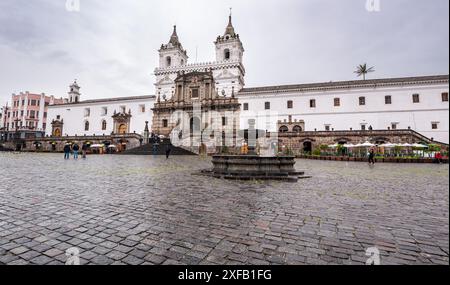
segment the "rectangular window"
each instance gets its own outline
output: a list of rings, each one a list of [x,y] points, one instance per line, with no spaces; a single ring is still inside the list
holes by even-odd
[[[287,103],[287,107],[288,109],[292,109],[293,107],[293,101],[289,100]]]
[[[389,96],[385,96],[385,104],[390,105],[388,104],[392,104],[392,96],[388,95]]]
[[[84,112],[84,116],[87,117],[91,116],[90,115],[90,108],[85,108]]]
[[[362,106],[366,105],[366,98],[364,97],[359,97],[359,105]]]
[[[315,99],[311,99],[310,102],[310,108],[316,108],[316,100]]]
[[[44,112],[44,118],[47,118],[47,112]]]
[[[271,108],[270,103],[270,102],[265,102],[265,110],[270,110],[270,106]]]
[[[226,117],[222,117],[222,126],[226,126],[227,124],[227,118]]]
[[[108,108],[106,107],[102,107],[102,111],[101,115],[104,116],[106,116],[108,113]]]
[[[433,130],[437,130],[438,128],[439,122],[432,122],[432,128]]]
[[[420,98],[419,94],[413,94],[412,98],[413,96],[413,103],[419,103],[420,102]]]
[[[340,98],[334,98],[334,105],[335,107],[339,107],[340,105]]]
[[[31,118],[35,118],[35,111],[32,110],[30,113],[29,117]]]
[[[145,105],[141,105],[139,106],[140,110],[141,113],[145,113],[146,109],[145,111]]]
[[[46,123],[43,123],[43,128],[45,131],[46,127]]]
[[[168,121],[169,120],[165,119],[163,121],[163,127],[166,128],[168,127]]]
[[[249,109],[249,104],[248,103],[244,103],[243,106],[244,111],[248,111]]]
[[[195,88],[193,89],[192,90],[192,98],[199,98],[199,89]]]
[[[330,131],[330,125],[325,125],[325,131]]]
[[[449,100],[448,93],[446,92],[441,94],[442,100],[442,102],[448,102]]]
[[[36,106],[37,103],[36,100],[31,100],[31,106]]]
[[[366,129],[366,125],[365,124],[361,124],[361,130],[365,131]]]
[[[392,130],[396,130],[397,128],[398,123],[391,123],[391,128]]]
[[[22,100],[22,106],[26,105],[25,104],[25,100]]]

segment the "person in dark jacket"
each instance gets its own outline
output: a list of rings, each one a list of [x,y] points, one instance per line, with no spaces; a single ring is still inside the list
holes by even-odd
[[[78,144],[74,144],[72,148],[73,153],[74,157],[74,159],[78,159],[78,155],[79,149],[80,149]]]
[[[373,147],[371,150],[370,148],[369,155],[369,164],[370,164],[374,165],[375,163],[375,158],[374,160],[375,154]]]
[[[70,159],[70,153],[71,149],[70,144],[66,144],[64,147],[63,152],[64,150],[64,159]]]
[[[86,158],[86,154],[87,152],[88,146],[87,144],[83,144],[82,147],[82,158],[84,159]]]
[[[170,155],[171,151],[171,146],[169,143],[166,147],[166,159],[168,159]]]

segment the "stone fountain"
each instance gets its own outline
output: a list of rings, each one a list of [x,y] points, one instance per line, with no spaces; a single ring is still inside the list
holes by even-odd
[[[248,154],[242,155],[214,155],[212,159],[213,168],[210,170],[203,170],[201,174],[217,178],[240,180],[276,180],[292,182],[297,182],[299,178],[307,178],[303,172],[299,172],[295,170],[295,156],[261,156],[256,153],[256,145],[257,137],[261,137],[265,132],[255,130],[255,119],[249,119],[248,140]]]

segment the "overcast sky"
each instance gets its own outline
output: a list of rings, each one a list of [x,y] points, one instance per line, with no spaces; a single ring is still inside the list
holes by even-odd
[[[158,50],[162,43],[167,43],[175,23],[181,41],[190,56],[190,63],[196,62],[196,46],[198,50],[197,62],[213,61],[215,56],[214,41],[219,34],[223,35],[228,19],[229,7],[233,7],[233,24],[243,42],[245,50],[246,87],[345,80],[355,79],[355,65],[366,62],[377,70],[369,76],[373,78],[444,74],[449,74],[449,0],[380,0],[380,12],[369,12],[366,8],[366,0],[168,0],[161,1],[135,0],[80,0],[80,12],[69,12],[66,8],[66,0],[0,0],[0,104],[4,104],[13,93],[26,92],[51,94],[59,97],[66,96],[69,84],[76,78],[82,88],[82,99],[86,99],[154,94],[154,80],[153,72],[158,63]]]

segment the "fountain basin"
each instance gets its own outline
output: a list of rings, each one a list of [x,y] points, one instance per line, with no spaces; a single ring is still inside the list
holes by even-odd
[[[304,174],[304,172],[299,172],[295,170],[295,157],[289,156],[268,157],[253,155],[214,155],[212,159],[213,167],[211,170],[202,170],[202,174],[218,178],[240,180],[279,180],[291,182],[297,182],[299,178],[307,178]]]

